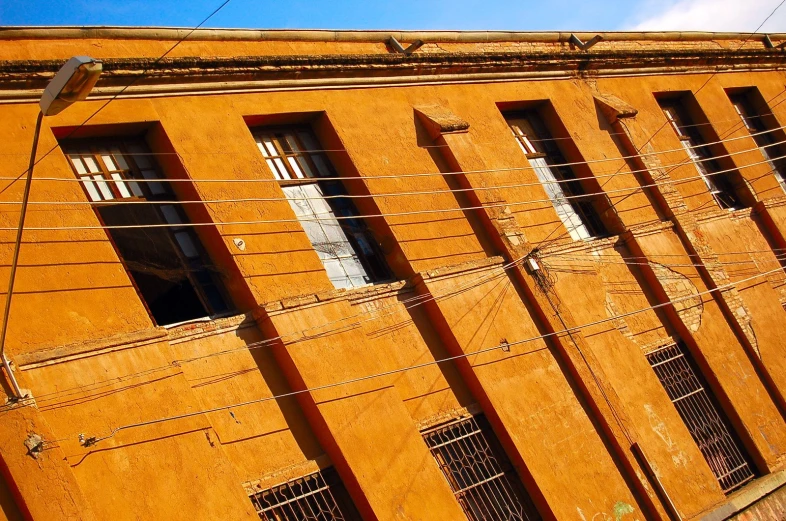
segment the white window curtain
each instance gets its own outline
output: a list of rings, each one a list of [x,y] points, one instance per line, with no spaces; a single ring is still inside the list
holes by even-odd
[[[338,220],[325,200],[318,183],[282,187],[290,205],[298,218],[311,243],[323,264],[331,281],[336,288],[348,288],[369,285],[368,276]]]

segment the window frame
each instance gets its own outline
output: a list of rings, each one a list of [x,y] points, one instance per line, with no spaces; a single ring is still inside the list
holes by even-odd
[[[775,178],[782,190],[786,193],[786,158],[782,157],[784,148],[782,144],[778,144],[773,137],[773,130],[764,121],[764,116],[758,113],[750,96],[754,94],[755,86],[744,91],[732,92],[727,92],[730,103],[740,118],[745,128],[751,136],[765,160],[769,165]],[[780,159],[771,159],[769,151],[774,151],[774,155]]]
[[[352,200],[342,179],[334,179],[340,177],[317,135],[309,125],[296,125],[255,126],[250,129],[256,143],[268,167],[284,193],[291,207],[293,201],[285,188],[294,186],[317,185],[322,199],[329,208],[334,217],[342,217],[336,220],[352,250],[353,255],[365,272],[365,285],[335,286],[349,289],[393,282],[397,280],[373,229],[369,225]],[[292,136],[296,139],[297,151],[286,151],[280,142],[285,139],[292,149],[287,136]],[[371,253],[367,253],[359,241],[359,236],[363,237]],[[266,137],[277,153],[274,157],[265,141]],[[293,159],[304,176],[299,176],[292,164]],[[282,179],[280,170],[282,166],[290,178]],[[309,144],[302,139],[301,135],[306,135],[314,148],[309,148]],[[297,159],[302,158],[306,163],[306,171]],[[335,255],[335,260],[341,262],[341,258]],[[317,251],[316,245],[312,242],[312,247]],[[347,273],[347,280],[351,282],[351,278]],[[316,175],[307,176],[308,172]],[[315,156],[319,158],[319,162],[315,160]]]
[[[701,178],[714,201],[723,210],[733,211],[742,209],[748,206],[744,201],[742,196],[736,188],[730,172],[718,173],[723,171],[718,161],[718,156],[712,149],[704,135],[698,128],[694,118],[684,100],[685,95],[679,97],[655,98],[668,124],[672,129],[686,153],[690,162]]]
[[[540,110],[536,107],[504,112],[503,115],[514,137],[537,175],[538,166],[531,162],[542,159],[556,183],[544,183],[539,175],[539,180],[562,222],[574,240],[592,240],[612,236],[609,226],[605,223],[597,206],[599,199],[606,199],[605,194],[588,191],[584,185],[583,178],[577,175],[573,168],[567,164],[564,152],[553,136]],[[569,227],[556,205],[570,205],[573,213],[579,220],[587,237],[582,237],[582,232],[575,226]],[[524,120],[534,135],[529,136],[516,122]],[[558,192],[553,197],[551,192]],[[532,143],[544,143],[536,145]]]
[[[201,239],[190,225],[191,221],[168,182],[153,154],[141,136],[85,138],[61,143],[63,151],[102,227],[108,226],[100,210],[107,207],[118,206],[128,203],[139,204],[150,203],[148,207],[155,215],[162,229],[184,273],[208,317],[224,316],[234,310],[232,300],[216,270],[209,268],[215,266]],[[114,198],[96,200],[91,196],[87,182],[74,163],[74,156],[83,157],[87,152],[99,168],[104,184],[108,185]],[[106,229],[107,236],[142,303],[155,324],[170,327],[182,322],[159,324],[113,236],[110,229]],[[206,284],[197,279],[196,262],[210,275],[212,285],[223,301],[225,309],[215,309],[204,289]],[[189,258],[175,235],[185,233],[196,254]],[[135,185],[143,195],[124,196],[117,185],[122,180],[132,193],[136,195]],[[110,155],[118,170],[110,170],[105,162],[102,151]],[[163,210],[164,206],[172,208],[179,222],[173,223]],[[140,155],[150,156],[147,167],[140,167],[135,156]],[[128,168],[124,170],[116,158],[118,153]],[[129,151],[129,144],[135,145],[141,152]],[[89,182],[95,185],[99,183],[92,174]],[[145,176],[143,172],[151,172],[153,177]],[[121,180],[113,178],[112,174],[120,175]],[[161,191],[153,190],[153,186],[159,186]],[[195,317],[185,321],[195,320],[203,317]],[[162,181],[150,181],[157,178]]]

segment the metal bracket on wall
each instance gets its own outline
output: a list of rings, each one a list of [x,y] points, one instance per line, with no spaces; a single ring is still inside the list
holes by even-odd
[[[585,43],[579,37],[572,33],[569,40],[575,46],[584,51],[588,50],[597,43],[602,40],[603,40],[603,36],[599,34],[596,35],[591,39]]]
[[[765,34],[763,38],[762,39],[763,45],[764,43],[765,48],[771,48],[784,49],[785,46],[786,48],[786,42],[783,42],[777,45],[774,44],[771,39],[769,35]]]
[[[405,49],[402,45],[394,36],[390,36],[388,42],[390,46],[396,53],[401,54],[409,55],[413,53],[425,43],[421,40],[416,40]]]

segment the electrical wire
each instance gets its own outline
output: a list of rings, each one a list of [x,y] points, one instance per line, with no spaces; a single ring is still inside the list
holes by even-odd
[[[528,166],[445,172],[426,172],[378,175],[357,177],[339,176],[333,176],[319,179],[342,181],[343,180],[364,180],[401,179],[421,177],[437,177],[455,175],[467,175],[535,170],[535,166],[527,165]],[[675,153],[685,153],[684,147],[659,151],[645,152],[632,156],[622,156],[589,160],[551,164],[550,167],[557,168],[562,167],[583,166],[599,163],[616,162],[625,162],[629,160]],[[134,178],[133,182],[144,183],[153,183],[157,182],[176,183],[182,182],[189,183],[279,183],[282,181],[274,178],[233,179],[207,179],[189,178],[185,179],[153,178]],[[705,143],[694,148],[700,148],[720,145],[734,141],[751,139],[755,136],[762,135],[786,129],[786,125],[758,132]],[[84,181],[75,177],[38,177],[35,181],[60,182],[72,182],[83,183]],[[721,154],[713,157],[717,159],[739,154],[785,143],[783,140],[772,144],[730,154]],[[18,179],[7,177],[0,177],[0,181]],[[183,157],[179,153],[177,157]],[[113,182],[111,179],[105,182]]]
[[[497,279],[501,275],[506,277],[505,272],[522,262],[523,256],[515,260],[493,269],[491,273],[475,278],[448,292],[440,294],[420,295],[376,308],[369,309],[355,314],[304,329],[299,332],[299,338],[293,333],[280,335],[255,342],[250,343],[238,348],[227,349],[193,357],[173,360],[170,364],[154,368],[149,368],[141,372],[128,374],[77,388],[36,396],[41,403],[46,403],[48,396],[55,395],[61,398],[65,395],[93,390],[94,386],[105,386],[115,382],[119,382],[170,369],[174,366],[178,366],[214,357],[249,351],[273,345],[279,342],[284,343],[292,343],[305,340],[313,340],[358,327],[364,323],[405,311],[429,303],[448,299]],[[312,334],[307,333],[348,321],[366,315],[371,315],[347,325]],[[673,267],[677,265],[658,263],[662,266]],[[387,309],[392,310],[387,313],[382,313]],[[600,263],[612,263],[607,260]],[[703,267],[699,263],[695,267]],[[748,263],[755,262],[749,259]]]
[[[428,214],[451,213],[461,213],[466,211],[493,208],[504,208],[541,203],[552,203],[552,199],[536,199],[534,200],[487,204],[476,206],[409,211],[347,216],[336,216],[331,212],[322,212],[314,213],[315,217],[303,217],[299,218],[220,222],[199,222],[179,223],[175,225],[166,223],[139,225],[96,225],[74,226],[54,226],[24,227],[29,231],[62,231],[85,230],[136,229],[170,228],[174,226],[181,227],[248,225],[310,222],[351,220]],[[614,193],[637,192],[642,191],[647,188],[669,185],[678,185],[705,179],[709,177],[737,171],[763,164],[767,164],[786,157],[786,155],[702,175],[636,186],[570,196],[563,196],[559,199],[586,199],[596,196],[606,196]],[[0,227],[0,231],[12,231],[17,229],[10,227]],[[318,215],[329,215],[329,217],[316,217]],[[770,170],[770,174],[775,170]]]
[[[153,423],[159,423],[163,421],[167,421],[173,419],[181,418],[198,414],[204,414],[213,411],[202,411],[200,412],[190,413],[187,415],[181,415],[177,417],[172,417],[168,419],[163,419],[155,420],[148,422],[144,422],[137,424],[123,426],[113,429],[109,436],[106,436],[102,438],[92,438],[93,444],[113,436],[118,432],[125,429],[131,428],[136,426],[149,425]],[[351,381],[332,384],[330,384],[316,388],[302,390],[289,393],[275,397],[270,397],[263,400],[263,401],[282,397],[310,391],[314,391],[325,388],[329,387],[333,387],[337,385],[341,385],[353,382]],[[226,0],[223,4],[198,26],[187,35],[184,39],[179,42],[171,49],[164,54],[167,54],[175,47],[181,42],[187,38],[191,33],[207,21],[211,17],[215,14],[229,2],[229,0]],[[436,361],[426,364],[420,364],[423,365],[432,365],[436,363],[440,363],[446,361],[463,357],[474,355],[485,351],[487,350],[483,350],[475,352],[446,359]],[[360,381],[366,379],[379,377],[385,375],[381,373],[377,375],[372,375],[353,380],[355,381]],[[766,22],[774,13],[785,1],[780,3],[776,8],[765,20],[759,27],[763,26]],[[648,309],[654,309],[661,306],[666,305],[670,305],[674,303],[679,301],[680,299],[667,303],[661,304]],[[703,293],[705,294],[720,290],[723,287],[720,286],[718,287]],[[620,317],[615,317],[615,319],[623,317],[634,313],[644,311],[639,309],[638,311],[629,313]],[[410,368],[403,368],[394,372],[400,372],[404,370],[409,370],[418,366],[413,366]],[[526,340],[524,341],[515,342],[512,344],[507,345],[516,345],[530,340]],[[493,348],[489,348],[489,350],[501,349],[503,346],[497,346]],[[543,338],[556,334],[560,332],[556,332],[540,337]],[[228,406],[217,410],[225,410],[234,406]],[[568,332],[577,328],[569,328],[564,331]],[[771,272],[767,272],[768,273],[756,275],[756,277],[762,276],[767,274]],[[700,295],[693,295],[687,298],[695,298]],[[125,89],[124,87],[115,97],[123,92]],[[91,116],[88,120],[90,119],[102,109],[102,108]],[[245,404],[238,404],[233,407],[241,406]],[[51,151],[51,149],[49,153],[48,151],[44,156],[48,155]],[[740,46],[740,50],[741,49],[745,42]],[[744,282],[742,281],[737,281],[737,283]],[[778,271],[780,270],[773,270],[772,272]],[[583,326],[578,327],[587,327],[588,325]],[[608,320],[604,320],[600,322],[604,322]],[[248,403],[254,403],[252,402],[245,402]],[[42,157],[39,161],[43,159]],[[109,100],[110,102],[113,100]]]
[[[307,200],[354,199],[373,198],[373,199],[404,196],[437,195],[475,191],[506,189],[578,182],[582,180],[597,179],[650,172],[650,169],[645,168],[607,174],[596,174],[591,178],[559,179],[502,185],[489,185],[476,187],[420,191],[359,194],[326,195],[318,197],[272,197],[258,198],[179,200],[115,199],[103,201],[30,201],[29,205],[48,206],[70,206],[110,204],[139,205],[166,205],[211,204],[250,202],[283,202]],[[664,169],[675,168],[690,164],[707,162],[757,151],[786,144],[786,139],[762,146],[720,155],[693,160],[690,158],[684,159],[677,163],[660,165]],[[160,179],[146,179],[126,178],[123,182],[130,183],[139,181],[148,183],[167,182]],[[303,179],[303,181],[328,182],[338,179],[333,177]],[[76,179],[62,179],[70,182],[95,183],[92,178],[86,180]],[[0,201],[0,205],[20,205],[21,201]],[[105,178],[102,182],[110,185],[118,181]],[[770,158],[770,162],[782,159],[785,155]],[[280,180],[265,179],[260,181],[280,183]],[[553,168],[560,165],[548,165]],[[581,197],[588,194],[576,196]]]
[[[730,129],[725,130],[721,133],[729,133],[735,131],[735,126],[739,130],[740,118],[733,118],[722,120],[714,120],[710,122],[686,124],[681,126],[686,128],[716,125],[720,123],[738,123]],[[189,155],[235,155],[237,152],[232,152],[222,149],[220,150],[203,150],[189,151]],[[123,155],[136,156],[176,156],[181,155],[177,152],[128,152]],[[311,153],[350,153],[347,149],[342,148],[338,149],[302,149],[298,152]],[[528,138],[530,142],[546,142],[566,140],[574,140],[574,138],[569,136],[562,137],[536,138]],[[778,116],[778,114],[771,112],[747,116],[750,119],[757,119],[772,116]],[[418,145],[418,148],[446,148],[451,145],[446,144],[436,144],[432,145]],[[0,152],[0,156],[29,156],[24,152]],[[625,135],[625,133],[615,132],[605,132],[606,135],[618,136]],[[478,142],[479,145],[498,145],[498,142],[486,143]],[[786,90],[773,97],[773,100],[786,92]],[[783,104],[783,100],[775,105]]]
[[[328,384],[293,391],[258,399],[197,411],[114,427],[109,434],[102,436],[87,437],[83,434],[70,437],[80,440],[80,444],[88,448],[113,437],[118,433],[125,430],[193,417],[204,414],[208,414],[259,403],[291,397],[306,393],[311,393],[335,387],[356,383],[448,362],[508,348],[530,342],[591,327],[613,321],[640,313],[665,307],[727,289],[735,285],[768,275],[783,269],[778,269],[759,274],[728,284],[687,296],[674,299],[667,302],[621,314],[614,317],[600,320],[533,337],[486,348],[482,348],[472,352],[443,358],[432,361]]]
[[[131,82],[127,84],[91,114],[77,126],[70,131],[62,140],[66,140],[72,137],[76,132],[82,128],[109,105],[125,92],[129,88],[145,77],[148,71],[162,60],[193,34],[197,30],[226,6],[232,0],[225,0],[196,26],[167,50],[159,57],[153,61],[151,65],[144,69],[140,75],[134,78]],[[60,147],[60,141],[33,163],[33,167],[37,166],[39,163]],[[1,191],[1,193],[27,173],[27,169],[14,178],[8,178],[13,181]]]

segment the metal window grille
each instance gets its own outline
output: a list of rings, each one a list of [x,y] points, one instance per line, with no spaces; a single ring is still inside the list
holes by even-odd
[[[481,415],[442,426],[426,432],[424,436],[426,442],[467,517],[471,521],[531,521],[541,519],[510,463],[498,443],[485,418]]]
[[[731,427],[690,357],[689,353],[683,344],[679,343],[663,347],[647,356],[648,360],[723,490],[727,494],[751,480],[755,477],[753,467],[742,446],[735,436]]]
[[[265,521],[360,521],[360,518],[334,469],[330,468],[280,485],[250,496],[252,502],[260,518]]]

